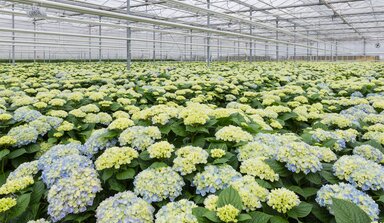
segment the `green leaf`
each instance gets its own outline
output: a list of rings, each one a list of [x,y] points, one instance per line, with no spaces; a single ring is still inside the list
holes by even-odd
[[[240,214],[237,219],[238,219],[239,222],[250,220],[253,218],[248,214]]]
[[[255,181],[261,186],[268,189],[272,189],[273,187],[270,183],[264,180],[256,178]]]
[[[384,195],[383,195],[379,197],[378,201],[382,202],[383,204],[384,202]]]
[[[229,187],[225,189],[219,194],[219,196],[217,204],[218,207],[222,207],[226,205],[230,204],[237,208],[238,210],[242,210],[243,205],[242,202],[241,198],[237,190],[236,191],[233,187]]]
[[[120,180],[133,179],[135,175],[135,170],[130,168],[131,169],[128,169],[124,171],[117,174],[116,175],[116,179]]]
[[[208,209],[201,207],[197,207],[192,209],[192,213],[197,219],[199,223],[209,223],[209,222],[204,216],[205,213],[209,211]]]
[[[203,216],[210,220],[210,221],[215,222],[221,222],[219,218],[217,217],[216,212],[212,211],[208,211],[206,212],[205,212]]]
[[[11,152],[8,156],[9,159],[13,159],[18,157],[26,153],[26,150],[24,149],[18,149],[16,150]]]
[[[332,204],[331,208],[334,213],[336,220],[337,223],[369,223],[372,221],[368,215],[361,209],[355,204],[349,201],[340,199],[332,198]]]
[[[164,167],[168,167],[168,165],[166,163],[162,162],[155,162],[148,167],[150,168],[157,168]]]
[[[24,194],[19,196],[17,199],[17,204],[12,209],[11,207],[10,217],[13,218],[20,216],[23,212],[25,212],[30,202],[31,195],[29,192],[28,194]]]
[[[319,220],[323,223],[327,223],[331,222],[331,217],[328,210],[326,208],[322,207],[319,206],[316,202],[312,202],[312,209],[311,213]]]
[[[273,216],[270,220],[271,223],[288,223],[290,222],[286,219],[279,216]]]
[[[334,184],[339,182],[338,178],[336,177],[331,173],[327,171],[322,170],[322,171],[319,172],[322,177],[327,181],[330,183]]]
[[[311,182],[317,185],[321,185],[322,184],[320,175],[316,173],[309,173],[308,175],[307,173],[306,179]]]
[[[30,200],[30,204],[38,204],[45,191],[45,186],[43,182],[41,181],[37,181],[36,183],[35,181],[34,187],[33,187]]]
[[[116,180],[117,179],[112,178],[108,180],[108,182],[110,186],[111,189],[116,191],[121,192],[125,190],[125,188],[124,184],[121,183]]]
[[[104,182],[110,178],[110,176],[111,178],[114,172],[114,169],[105,169],[102,174],[101,178]]]
[[[299,117],[298,116],[297,114],[293,112],[288,112],[290,113],[286,113],[279,117],[279,119],[283,120],[284,121],[295,118]]]
[[[278,175],[279,173],[279,176],[286,177],[292,174],[291,173],[291,172],[286,169],[283,164],[282,164],[275,160],[271,159],[268,159],[263,162],[267,163]]]
[[[187,133],[184,127],[185,126],[180,125],[180,124],[176,122],[174,123],[170,126],[171,129],[176,135],[184,137],[187,136]]]
[[[298,206],[294,207],[288,212],[288,216],[292,217],[293,218],[301,218],[305,217],[310,213],[312,209],[312,205],[308,203],[304,202],[301,202]]]
[[[256,211],[248,213],[251,217],[251,219],[246,221],[245,223],[268,223],[268,222],[271,218],[272,216],[262,212]]]
[[[3,158],[10,153],[10,150],[6,149],[4,149],[0,151],[0,162],[2,159]]]
[[[145,150],[141,152],[139,156],[139,158],[145,161],[153,159],[149,157],[151,156],[150,155],[148,151],[146,150]]]

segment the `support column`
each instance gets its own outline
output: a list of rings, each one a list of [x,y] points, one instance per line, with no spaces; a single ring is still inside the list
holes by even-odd
[[[308,62],[309,58],[309,43],[310,45],[309,41],[308,36],[309,38],[309,31],[306,32],[307,36],[307,41],[306,43],[307,49],[306,48],[307,51],[306,59]]]
[[[35,19],[33,20],[34,32],[33,36],[34,42],[33,50],[34,56],[34,62],[36,62],[36,56],[37,58],[36,49],[36,21]]]
[[[363,55],[366,56],[366,46],[367,42],[365,37],[363,40]]]
[[[155,46],[156,35],[155,31],[153,31],[152,36],[153,37],[152,40],[153,40],[152,45],[152,60],[155,61],[156,59],[156,44]],[[154,30],[156,28],[154,24],[153,27]]]
[[[127,36],[126,47],[126,66],[128,72],[131,68],[131,32],[130,23],[131,22],[127,21],[126,38]],[[127,0],[127,6],[126,4],[127,9],[127,13],[129,16],[130,12],[130,0]]]
[[[297,52],[296,49],[297,51],[296,42],[296,24],[294,24],[294,34],[295,32],[294,39],[294,60],[296,61]]]
[[[192,52],[193,48],[192,47],[193,39],[192,32],[193,32],[191,28],[190,33],[190,53],[189,51],[190,55],[189,58],[191,62],[193,60],[192,55],[193,57]]]
[[[279,45],[276,41],[276,60],[279,61]],[[276,40],[279,40],[279,33],[280,32],[276,31]],[[277,19],[276,21],[276,28],[278,28],[278,24],[279,22]]]
[[[287,44],[286,47],[286,60],[290,59],[289,58],[289,44]]]
[[[15,65],[15,33],[16,32],[12,31],[12,65]],[[13,12],[12,14],[12,28],[14,31],[15,27],[15,16]],[[12,3],[12,11],[14,11],[14,6]]]
[[[99,30],[98,28],[99,34],[99,53],[98,58],[99,56],[98,60],[99,58],[99,62],[101,62],[102,58],[102,57],[101,53],[102,55],[101,42],[101,25],[99,25]],[[99,21],[101,24],[101,16],[99,16]]]
[[[252,41],[250,38],[249,47],[249,62],[252,62],[253,60],[252,47],[253,43],[252,45]],[[252,25],[250,25],[249,30],[250,35],[253,35],[253,29]],[[253,12],[251,8],[250,10],[250,21],[252,21],[252,16]]]
[[[91,48],[91,41],[92,41],[91,37],[89,37],[88,52],[88,58],[90,63],[92,59]],[[91,26],[89,23],[89,27],[88,34],[90,35],[92,34],[91,30]]]
[[[338,41],[336,41],[335,44],[335,61],[339,60],[338,59]]]
[[[210,55],[210,33],[207,33],[207,39],[206,56],[206,61],[208,68],[210,65],[211,58]],[[209,29],[210,25],[210,14],[208,14],[207,17],[207,26]],[[207,0],[207,8],[210,9],[210,0]]]
[[[163,37],[163,33],[161,32],[159,33],[160,37],[160,45],[159,43],[160,47],[159,45],[160,49],[159,51],[161,52],[159,52],[160,54],[160,61],[162,61],[163,55],[163,49],[162,45]]]

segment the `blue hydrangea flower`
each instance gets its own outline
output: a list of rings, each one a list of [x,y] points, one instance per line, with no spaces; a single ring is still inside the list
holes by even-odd
[[[204,167],[204,171],[196,174],[192,182],[192,186],[196,187],[196,194],[200,194],[200,195],[204,196],[210,193],[214,193],[219,190],[223,189],[229,186],[233,182],[241,178],[241,174],[231,167],[230,165],[225,164],[219,166],[213,165],[209,165]]]
[[[104,128],[94,131],[92,134],[87,140],[84,145],[80,148],[81,153],[89,157],[91,157],[99,151],[114,146],[118,140],[114,139],[110,140],[103,138],[103,135],[107,133],[109,131],[108,130]]]
[[[135,194],[140,195],[144,198],[143,199],[150,203],[164,200],[168,198],[172,201],[176,198],[182,194],[182,188],[185,184],[182,177],[170,167],[160,167],[158,168],[149,168],[144,170],[137,175],[134,180],[134,190]]]
[[[43,170],[51,167],[52,164],[58,160],[64,158],[65,156],[72,155],[80,155],[79,149],[81,148],[81,144],[79,143],[71,143],[67,144],[62,144],[56,145],[52,147],[39,158],[38,163],[38,168],[39,170]]]
[[[21,125],[23,126],[18,126],[14,127],[9,131],[7,135],[13,137],[16,141],[15,147],[19,147],[30,144],[31,143],[35,143],[37,139],[39,134],[37,130],[35,128],[25,125]]]
[[[332,207],[332,198],[343,199],[352,202],[358,206],[370,216],[373,221],[378,220],[379,210],[379,206],[370,196],[363,192],[357,189],[350,184],[340,183],[339,184],[329,185],[323,185],[317,193],[316,201],[319,205],[323,207],[327,207],[331,214],[333,214],[331,207]]]
[[[101,202],[96,211],[96,217],[98,223],[120,223],[127,222],[147,223],[153,223],[153,214],[155,210],[151,205],[144,200],[136,196],[133,192],[129,191],[118,193],[113,196],[108,198]]]
[[[18,108],[14,112],[13,119],[18,122],[22,122],[20,121],[26,122],[30,122],[37,119],[43,115],[38,111],[34,110],[33,110],[26,106]]]

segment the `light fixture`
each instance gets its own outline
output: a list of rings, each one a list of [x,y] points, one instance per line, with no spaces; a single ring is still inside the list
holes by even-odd
[[[28,18],[29,17],[35,19],[43,19],[47,17],[47,15],[45,11],[38,6],[34,5],[33,5],[31,9],[32,10],[27,11]]]

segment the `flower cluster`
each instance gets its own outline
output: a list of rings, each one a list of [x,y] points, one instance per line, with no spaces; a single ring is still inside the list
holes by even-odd
[[[163,141],[152,144],[151,146],[149,146],[147,150],[151,158],[156,158],[160,159],[165,158],[170,158],[175,147],[173,145],[166,141]]]
[[[183,108],[179,113],[179,117],[183,119],[185,125],[202,125],[206,123],[210,118],[209,116],[212,111],[212,109],[206,105],[202,104],[194,103],[188,103],[187,107]]]
[[[0,201],[0,213],[4,212],[10,209],[17,204],[16,200],[15,198],[7,197],[5,198],[1,198]]]
[[[196,187],[196,193],[204,196],[210,193],[216,193],[216,191],[223,189],[229,186],[233,182],[241,178],[241,174],[235,170],[230,166],[225,164],[220,166],[212,165],[208,165],[204,167],[204,171],[196,174],[193,180],[192,186]]]
[[[98,223],[109,223],[130,222],[153,223],[153,214],[155,210],[153,207],[144,200],[138,197],[133,193],[129,191],[124,192],[118,193],[113,196],[106,199],[101,202],[96,211],[96,217]]]
[[[137,151],[129,147],[112,147],[107,149],[99,156],[95,162],[95,166],[97,170],[101,170],[114,167],[115,169],[119,169],[121,165],[130,164],[133,159],[138,158],[139,155]]]
[[[363,210],[370,216],[372,220],[377,220],[379,213],[379,207],[371,197],[367,194],[357,189],[350,184],[340,183],[339,184],[329,185],[323,185],[317,193],[316,201],[319,205],[323,207],[327,207],[330,212],[333,213],[331,208],[332,206],[332,198],[344,199],[353,203],[360,207]]]
[[[121,133],[119,139],[118,139],[121,146],[129,144],[135,149],[140,150],[144,150],[146,149],[155,142],[155,139],[159,139],[161,138],[161,134],[160,130],[156,127],[152,126],[147,127],[139,126],[134,126],[128,128]]]
[[[300,204],[300,200],[298,196],[292,191],[285,188],[280,188],[276,189],[272,189],[267,198],[268,199],[267,204],[271,207],[277,211],[281,213],[285,213],[290,210],[294,207],[299,205]]]
[[[221,221],[228,223],[231,222],[237,222],[237,219],[236,219],[240,212],[237,208],[230,204],[228,204],[218,208],[217,209],[217,215]]]
[[[93,162],[86,157],[79,155],[80,153],[81,145],[77,143],[72,143],[65,145],[58,145],[53,147],[40,158],[38,164],[38,168],[42,170],[42,178],[48,187],[49,188],[47,200],[48,200],[48,214],[52,217],[52,221],[56,222],[64,218],[68,214],[84,212],[88,206],[92,205],[97,192],[101,191],[101,184],[96,171],[93,167]]]
[[[269,191],[258,184],[252,176],[251,176],[246,175],[241,178],[231,183],[231,186],[238,191],[242,200],[244,210],[249,211],[254,210],[258,208],[261,208],[262,206],[261,202],[265,202],[269,193]]]
[[[198,223],[198,221],[196,217],[192,214],[192,209],[198,206],[194,202],[183,199],[176,202],[171,202],[165,205],[157,212],[156,217],[155,223],[181,222],[186,223]]]
[[[371,160],[377,163],[383,163],[384,161],[384,154],[378,149],[370,145],[362,145],[354,148],[353,153],[353,154],[362,156],[363,157],[366,159]]]
[[[259,156],[261,157],[251,158],[246,160],[242,162],[240,168],[240,172],[251,176],[257,177],[264,180],[275,181],[279,180],[279,175],[276,173],[274,171],[264,160],[267,158],[265,157]]]
[[[118,142],[114,139],[108,139],[104,138],[104,135],[108,133],[108,129],[103,128],[95,131],[92,134],[87,140],[81,148],[80,151],[85,155],[91,157],[99,151],[113,146]]]
[[[217,140],[227,141],[230,142],[234,142],[238,143],[244,141],[244,142],[251,141],[253,137],[252,136],[251,134],[243,130],[239,127],[231,125],[230,125],[222,128],[216,132],[215,136]]]
[[[168,198],[172,201],[176,198],[182,194],[182,188],[185,184],[182,177],[178,173],[174,171],[169,167],[160,167],[158,168],[148,168],[137,174],[134,180],[134,190],[135,194],[142,196],[144,200],[150,203],[164,200]]]
[[[173,161],[173,169],[178,172],[182,175],[186,175],[191,173],[196,170],[196,165],[200,164],[204,164],[207,163],[207,159],[209,155],[206,151],[199,147],[187,146],[181,148],[176,151],[176,156],[177,156]]]
[[[379,190],[384,188],[384,167],[370,160],[368,160],[358,155],[346,155],[341,157],[334,163],[333,167],[334,175],[341,179],[347,180],[349,182],[353,185],[362,188],[362,190]]]

